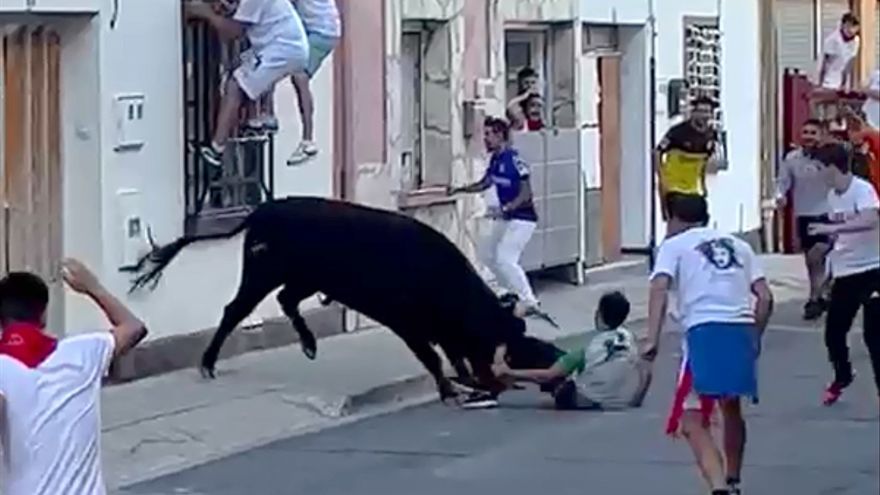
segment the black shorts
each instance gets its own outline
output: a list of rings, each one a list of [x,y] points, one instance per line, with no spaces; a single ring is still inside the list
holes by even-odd
[[[810,235],[809,230],[810,224],[826,224],[830,222],[827,216],[822,215],[820,216],[799,216],[796,218],[797,226],[797,233],[801,243],[802,250],[807,251],[811,249],[816,245],[820,243],[830,245],[831,241],[830,237],[826,235]]]

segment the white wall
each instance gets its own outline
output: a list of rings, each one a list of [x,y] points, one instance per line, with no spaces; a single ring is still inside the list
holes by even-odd
[[[710,185],[710,213],[721,229],[737,232],[745,232],[757,229],[761,224],[760,197],[760,126],[761,122],[760,85],[760,34],[757,21],[759,14],[758,0],[738,0],[734,2],[724,2],[721,18],[721,27],[725,41],[722,54],[722,104],[725,115],[724,119],[728,134],[729,169],[718,175]]]
[[[172,241],[183,233],[184,203],[181,37],[180,0],[152,0],[151,2],[123,2],[115,30],[109,29],[109,15],[101,15],[86,33],[65,40],[64,124],[65,154],[65,255],[82,256],[94,264],[111,290],[118,294],[126,294],[130,276],[119,271],[123,243],[117,191],[128,189],[139,190],[138,209],[160,244]],[[151,338],[191,332],[217,325],[224,305],[233,297],[240,271],[240,238],[229,241],[198,244],[186,249],[167,269],[156,291],[140,293],[126,299],[151,327]],[[332,190],[332,58],[328,58],[313,84],[316,101],[316,140],[322,151],[315,160],[297,167],[288,167],[285,161],[299,141],[300,126],[293,91],[288,81],[281,85],[276,96],[277,113],[283,129],[276,138],[275,174],[276,196],[295,194],[329,195]],[[112,98],[118,93],[142,93],[146,97],[143,139],[146,143],[140,151],[117,152],[112,148],[116,140]],[[98,313],[75,298],[68,298],[67,321],[73,332],[102,322]],[[86,142],[76,136],[79,123],[96,128]],[[281,315],[273,300],[258,311],[261,316]],[[104,0],[104,13],[110,13],[112,0]],[[91,36],[97,40],[97,47],[87,45]],[[98,169],[101,189],[95,187]],[[100,218],[99,230],[95,228],[95,218]],[[89,71],[97,63],[100,70]]]
[[[650,28],[643,24],[620,29],[619,47],[623,54],[621,60],[621,183],[620,195],[621,211],[625,220],[621,222],[621,240],[623,248],[643,248],[649,245],[651,175],[650,148],[649,95],[650,89],[649,66],[649,56]]]
[[[760,226],[759,195],[760,188],[759,163],[760,152],[759,131],[760,127],[759,82],[758,9],[757,0],[723,1],[721,18],[723,35],[722,100],[725,125],[729,135],[728,145],[729,169],[708,178],[710,209],[713,225],[722,230],[734,232],[754,230]],[[661,138],[672,122],[667,118],[665,85],[670,79],[683,77],[683,17],[717,15],[717,0],[655,0],[657,24],[657,72],[658,92],[656,113],[657,121],[657,140]],[[657,237],[662,240],[666,226],[659,217],[659,200],[658,203]]]
[[[644,24],[649,15],[649,3],[653,0],[581,0],[580,10],[582,21],[590,23],[633,24]]]

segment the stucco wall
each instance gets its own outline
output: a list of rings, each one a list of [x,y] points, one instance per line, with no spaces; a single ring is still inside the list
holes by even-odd
[[[112,2],[105,0],[101,16],[70,30],[64,40],[64,158],[65,194],[64,229],[65,254],[84,258],[98,269],[109,288],[118,294],[125,294],[130,276],[119,271],[123,241],[118,191],[137,190],[136,209],[160,243],[172,241],[183,233],[184,209],[183,170],[181,28],[179,0],[154,0],[150,2],[123,2],[115,30],[110,29],[108,20]],[[229,241],[201,243],[188,248],[168,268],[156,291],[124,298],[150,323],[152,339],[216,326],[224,305],[232,298],[238,282],[240,267],[240,238]],[[288,82],[282,82],[276,95],[276,111],[283,129],[276,138],[275,175],[276,195],[301,194],[327,195],[331,193],[333,62],[330,57],[312,83],[316,101],[315,130],[321,153],[312,161],[299,167],[286,167],[286,159],[299,141],[300,126],[293,92]],[[145,95],[144,147],[138,151],[114,152],[116,138],[113,98],[118,93],[140,93]],[[103,323],[97,311],[77,297],[70,296],[66,308],[69,333]],[[281,315],[273,299],[257,310],[259,316]]]

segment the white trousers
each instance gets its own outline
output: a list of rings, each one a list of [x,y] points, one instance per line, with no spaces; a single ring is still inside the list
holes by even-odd
[[[520,258],[536,227],[536,222],[513,220],[494,220],[491,233],[481,247],[480,257],[483,262],[494,274],[502,286],[518,295],[522,301],[528,304],[537,304],[537,299],[531,287],[525,272],[519,264]]]

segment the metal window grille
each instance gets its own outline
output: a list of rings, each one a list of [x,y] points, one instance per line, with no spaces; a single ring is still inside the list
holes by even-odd
[[[687,83],[687,95],[689,100],[699,97],[710,97],[716,104],[716,113],[712,123],[714,128],[720,129],[722,120],[721,99],[721,74],[722,68],[721,33],[718,22],[714,21],[691,21],[686,23],[684,40],[685,58],[685,76]]]
[[[184,128],[186,145],[184,151],[186,214],[185,225],[187,233],[202,232],[210,228],[211,220],[222,220],[245,215],[256,206],[273,197],[273,167],[274,143],[272,134],[256,134],[237,131],[230,140],[220,167],[213,167],[204,163],[199,156],[199,147],[210,143],[224,86],[245,47],[242,43],[222,43],[206,22],[186,23],[183,41],[184,97]]]

